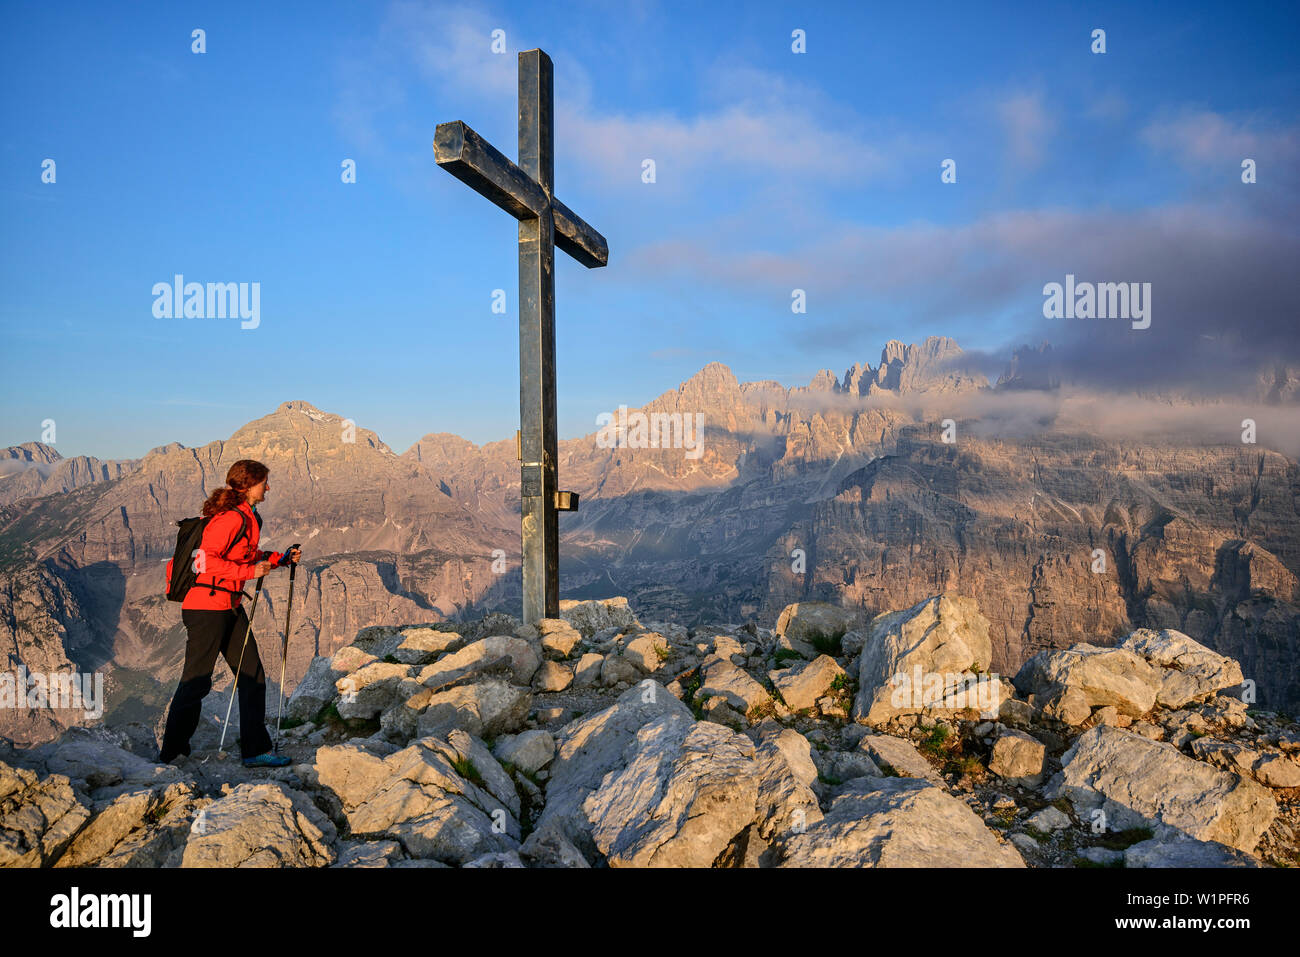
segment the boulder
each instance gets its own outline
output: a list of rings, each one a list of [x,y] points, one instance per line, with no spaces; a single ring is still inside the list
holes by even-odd
[[[496,739],[493,745],[493,752],[497,760],[511,764],[525,772],[534,773],[546,766],[554,757],[556,751],[554,737],[549,731],[538,729],[525,731],[516,735],[505,735]]]
[[[536,867],[590,868],[590,864],[559,827],[551,824],[533,831],[520,847],[519,854]]]
[[[336,681],[343,676],[344,672],[335,670],[332,666],[333,657],[325,656],[316,656],[312,660],[305,675],[294,689],[286,704],[285,713],[286,717],[298,721],[307,721],[312,719],[338,695]]]
[[[403,628],[400,633],[401,641],[390,654],[400,663],[422,666],[433,662],[440,655],[457,650],[464,644],[464,638],[456,632],[440,630],[428,627],[414,626]]]
[[[537,646],[527,640],[510,635],[494,635],[473,642],[452,653],[444,655],[434,663],[423,667],[415,677],[418,682],[427,686],[441,686],[461,673],[469,673],[490,665],[502,656],[510,658],[511,682],[524,687],[529,685],[542,660]]]
[[[332,864],[336,856],[332,845],[336,839],[336,828],[307,796],[277,781],[240,784],[228,794],[205,807],[195,816],[181,860],[181,867],[318,867]]]
[[[184,848],[196,814],[209,802],[205,799],[197,799],[194,787],[189,782],[178,782],[120,794],[106,804],[75,837],[64,854],[57,860],[56,867],[161,867]]]
[[[1187,839],[1168,842],[1151,839],[1129,846],[1124,852],[1124,867],[1129,868],[1201,868],[1260,867],[1260,861],[1253,855],[1220,843]]]
[[[536,691],[544,693],[550,693],[562,691],[569,687],[573,682],[573,672],[566,666],[556,661],[548,660],[543,662],[533,677],[533,686]]]
[[[1023,787],[1035,787],[1042,782],[1045,768],[1046,750],[1043,744],[1035,738],[1021,731],[1009,729],[1001,734],[994,744],[988,769],[1010,784]]]
[[[787,707],[796,712],[817,707],[817,700],[828,693],[837,679],[842,681],[848,676],[832,657],[822,654],[810,661],[797,663],[790,667],[769,672],[769,677]]]
[[[775,630],[777,635],[808,643],[821,650],[825,650],[819,643],[834,645],[837,650],[840,638],[853,627],[857,620],[855,611],[825,602],[809,601],[787,605],[779,615]]]
[[[380,661],[374,661],[338,679],[335,686],[340,696],[337,705],[339,716],[345,719],[367,719],[376,717],[398,699],[400,684],[413,671],[410,666]]]
[[[945,793],[943,789],[925,781],[908,778],[861,778],[848,782],[832,802],[824,818],[801,833],[789,833],[780,843],[783,867],[1024,867],[1023,859],[1013,846],[1001,843],[965,803]]]
[[[643,725],[625,748],[621,768],[609,772],[583,802],[580,810],[590,826],[591,839],[611,867],[709,867],[755,818],[760,780],[751,740],[712,722],[697,722],[689,716],[670,712]]]
[[[604,657],[601,664],[600,679],[601,684],[608,687],[616,685],[620,682],[634,683],[642,679],[643,673],[632,660],[618,654],[611,654]]]
[[[639,635],[624,644],[622,655],[630,660],[645,674],[650,674],[659,669],[670,651],[669,641],[660,634],[649,632]]]
[[[1273,753],[1260,755],[1251,768],[1251,772],[1258,781],[1272,788],[1300,788],[1300,763],[1284,754]]]
[[[793,729],[783,727],[769,719],[747,732],[755,744],[758,779],[757,812],[754,826],[759,836],[769,844],[792,830],[802,831],[823,818],[816,793],[810,788],[818,773],[811,756],[812,748],[807,739]]]
[[[916,714],[949,715],[975,708],[990,711],[995,718],[1004,686],[989,676],[975,673],[988,670],[993,656],[988,623],[972,598],[943,594],[923,601],[906,610],[879,615],[870,623],[858,662],[858,689],[853,708],[854,721],[882,728],[898,715]]]
[[[1078,642],[1069,649],[1038,652],[1023,665],[1014,680],[1015,688],[1024,695],[1033,695],[1040,706],[1050,713],[1050,705],[1067,694],[1074,696],[1069,710],[1056,716],[1074,726],[1089,717],[1092,708],[1110,705],[1132,717],[1142,717],[1154,707],[1162,682],[1159,670],[1133,651],[1123,647],[1103,647]],[[1081,714],[1086,706],[1089,715]]]
[[[746,672],[724,658],[716,658],[707,667],[703,666],[702,682],[698,692],[700,697],[721,696],[726,698],[728,704],[742,715],[750,716],[771,703],[771,697],[766,689]]]
[[[559,604],[560,615],[587,638],[604,629],[613,627],[624,630],[641,627],[624,596],[608,599],[587,601],[561,600]]]
[[[547,656],[558,659],[567,659],[582,640],[582,634],[564,619],[542,619],[537,624],[542,650]]]
[[[579,688],[591,686],[600,680],[604,659],[603,655],[592,653],[582,654],[575,668],[574,677],[574,687]]]
[[[492,792],[494,788],[504,793],[508,777],[483,746],[466,740],[459,737],[459,749],[450,741],[428,736],[393,754],[380,758],[351,743],[318,749],[315,766],[320,786],[336,795],[353,837],[398,840],[408,855],[460,866],[487,853],[516,850],[522,832],[514,813]],[[471,778],[483,781],[482,787]]]
[[[74,837],[91,816],[92,811],[81,802],[66,775],[53,774],[42,777],[33,771],[0,762],[0,867],[39,867],[55,864]]]
[[[606,775],[624,766],[624,752],[642,726],[666,714],[676,714],[690,719],[691,713],[685,705],[662,688],[655,692],[637,685],[624,691],[613,705],[569,723],[556,735],[556,755],[550,766],[546,804],[536,826],[539,830],[546,824],[555,825],[591,864],[598,854],[590,833],[590,824],[581,810],[587,796],[600,787]]]
[[[404,859],[401,846],[398,842],[390,840],[349,842],[339,847],[338,858],[332,867],[339,868],[353,867],[358,868],[383,868],[392,866],[396,862]]]
[[[1044,795],[1050,800],[1063,796],[1070,800],[1080,817],[1087,820],[1097,808],[1103,812],[1108,830],[1151,827],[1157,838],[1166,841],[1182,837],[1218,842],[1250,852],[1277,815],[1277,804],[1267,789],[1256,783],[1184,755],[1173,746],[1105,725],[1098,725],[1082,734],[1062,757],[1062,769],[1051,781]]]
[[[1118,646],[1138,655],[1159,669],[1160,682],[1157,692],[1157,703],[1165,707],[1176,709],[1212,696],[1221,690],[1238,686],[1244,681],[1240,665],[1234,660],[1216,653],[1181,632],[1171,629],[1137,629]]]
[[[532,692],[497,679],[490,679],[429,694],[427,699],[416,696],[406,702],[424,706],[418,712],[416,735],[420,737],[441,736],[455,727],[478,737],[493,737],[516,731],[524,724],[532,704]]]
[[[879,767],[892,769],[897,775],[928,780],[942,785],[942,779],[930,763],[910,742],[888,735],[866,735],[859,742],[858,747]]]

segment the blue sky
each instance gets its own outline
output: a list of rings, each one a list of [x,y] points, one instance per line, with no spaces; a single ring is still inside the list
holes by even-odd
[[[802,386],[820,369],[876,361],[884,341],[950,334],[968,349],[992,353],[1049,336],[1111,333],[1055,328],[1041,316],[1042,286],[1070,272],[1103,280],[1156,280],[1160,313],[1148,339],[1165,349],[1236,328],[1235,363],[1275,354],[1278,321],[1294,321],[1300,85],[1295,5],[1050,4],[968,5],[569,3],[49,4],[7,3],[0,13],[0,281],[0,445],[39,439],[42,419],[55,419],[60,452],[130,458],[164,442],[207,443],[290,399],[304,399],[374,430],[399,453],[427,432],[450,431],[480,443],[510,437],[518,422],[516,221],[435,165],[431,145],[436,123],[460,118],[515,159],[517,52],[541,46],[556,63],[556,195],[608,238],[610,266],[593,271],[557,254],[557,357],[561,438],[593,432],[598,412],[648,401],[717,359],[746,379]],[[236,319],[155,319],[151,288],[178,273],[197,282],[260,282],[261,325],[242,331]],[[1140,352],[1113,336],[1108,369]],[[1257,159],[1259,183],[1240,183],[1241,157]],[[956,159],[957,183],[940,183],[940,162]],[[806,289],[808,313],[791,313],[792,289]],[[1106,54],[1090,52],[1092,29],[1106,29]],[[342,160],[356,160],[357,183],[340,182]],[[807,53],[791,52],[793,29],[806,30]],[[505,30],[506,54],[490,52],[492,30]],[[656,160],[656,183],[641,182],[642,159]],[[490,311],[496,288],[506,290],[507,314]],[[56,183],[41,183],[44,159],[56,160]],[[206,53],[191,52],[193,29],[206,31]]]

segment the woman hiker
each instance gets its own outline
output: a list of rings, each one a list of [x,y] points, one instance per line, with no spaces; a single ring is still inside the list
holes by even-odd
[[[183,673],[169,709],[159,756],[160,764],[190,753],[190,739],[199,724],[202,701],[211,688],[211,676],[218,654],[223,655],[237,679],[240,717],[240,743],[244,765],[252,767],[277,767],[289,764],[289,758],[271,753],[273,744],[264,722],[266,685],[264,671],[246,613],[240,602],[244,583],[300,559],[300,548],[287,554],[258,551],[261,520],[255,506],[266,498],[269,468],[258,461],[246,459],[233,463],[226,476],[227,485],[213,491],[202,507],[202,517],[211,518],[202,533],[200,573],[182,601],[182,619],[188,633]],[[170,560],[166,571],[170,583],[172,570]]]

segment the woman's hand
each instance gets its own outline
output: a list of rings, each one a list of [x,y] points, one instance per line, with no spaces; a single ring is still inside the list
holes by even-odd
[[[301,549],[297,547],[294,547],[284,554],[284,555],[281,559],[281,564],[287,564],[296,563],[300,560],[301,554]]]
[[[255,565],[253,577],[258,578],[265,576],[273,567],[270,561],[264,561],[259,562]]]

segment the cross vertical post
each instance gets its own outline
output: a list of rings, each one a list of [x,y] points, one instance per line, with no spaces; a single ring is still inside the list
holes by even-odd
[[[554,220],[549,205],[537,217],[519,221],[519,308],[522,548],[524,621],[558,617],[558,515],[556,507],[557,475],[554,296]],[[549,199],[553,192],[553,64],[540,50],[520,55],[518,79],[519,167],[538,184]]]
[[[559,491],[557,466],[558,446],[556,419],[554,266],[555,246],[589,268],[607,265],[609,251],[605,239],[554,196],[553,69],[551,59],[539,48],[519,53],[518,92],[519,165],[514,164],[461,121],[439,124],[435,136],[435,157],[439,165],[518,219],[520,404],[521,518],[523,597],[523,621],[558,617],[558,511],[577,511],[578,493]]]

